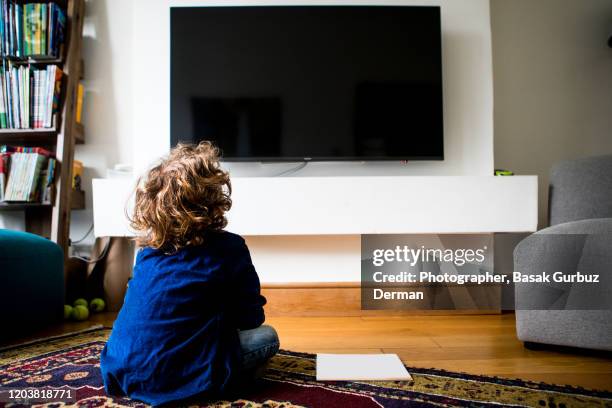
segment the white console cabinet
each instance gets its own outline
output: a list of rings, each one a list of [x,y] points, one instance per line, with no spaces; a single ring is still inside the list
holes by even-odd
[[[228,215],[228,230],[246,236],[395,234],[400,233],[467,233],[528,232],[537,230],[537,176],[416,176],[360,177],[232,177],[234,205]],[[127,179],[94,179],[93,186],[95,236],[132,236],[126,217],[126,204],[129,212],[135,181]]]

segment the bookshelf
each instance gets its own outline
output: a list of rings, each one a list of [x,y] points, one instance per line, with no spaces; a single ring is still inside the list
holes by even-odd
[[[0,145],[40,146],[53,151],[57,160],[57,173],[55,177],[55,197],[52,204],[44,204],[36,202],[0,202],[0,211],[25,211],[26,231],[50,238],[63,249],[65,258],[68,254],[71,211],[75,204],[83,205],[82,193],[75,193],[72,189],[72,168],[76,143],[84,143],[84,127],[76,122],[76,109],[77,87],[83,73],[83,63],[81,57],[83,24],[85,4],[85,0],[60,0],[54,2],[65,10],[66,17],[65,36],[63,54],[59,58],[40,55],[19,58],[3,56],[2,59],[9,59],[13,65],[28,65],[43,67],[53,64],[58,65],[63,70],[62,85],[58,110],[54,117],[52,128],[20,129],[0,129]],[[44,3],[42,0],[16,1],[17,4],[34,3]]]

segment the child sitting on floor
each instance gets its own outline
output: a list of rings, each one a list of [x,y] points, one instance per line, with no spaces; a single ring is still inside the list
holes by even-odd
[[[272,327],[263,325],[265,299],[260,293],[260,283],[243,237],[222,230],[227,224],[225,214],[231,207],[231,188],[229,175],[220,168],[217,149],[208,141],[196,145],[179,145],[171,151],[169,157],[150,170],[146,178],[139,183],[136,193],[132,227],[143,234],[136,242],[144,248],[139,251],[123,306],[114,324],[112,333],[101,355],[101,370],[107,393],[124,395],[155,405],[200,396],[213,396],[227,390],[231,384],[249,379],[279,350],[278,336]]]

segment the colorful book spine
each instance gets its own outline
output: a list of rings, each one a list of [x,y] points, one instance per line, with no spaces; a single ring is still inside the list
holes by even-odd
[[[23,73],[22,72],[23,78],[23,83],[22,81],[24,100],[24,119],[23,123],[25,128],[30,128],[31,124],[30,120],[31,116],[30,114],[31,110],[31,73],[30,75],[31,70],[29,66],[24,66]]]
[[[55,32],[54,28],[55,28],[54,16],[55,10],[55,5],[52,3],[48,3],[48,15],[47,37],[48,39],[47,44],[46,55],[54,55],[52,43],[54,38]]]
[[[15,153],[11,155],[10,173],[9,173],[7,185],[5,193],[5,201],[12,201],[16,199],[17,195],[18,181],[19,181],[22,169],[21,158],[21,154]]]
[[[82,123],[83,100],[84,98],[84,87],[82,83],[79,83],[77,89],[76,113],[76,122],[78,123]]]
[[[41,47],[39,51],[41,55],[47,53],[48,29],[48,23],[47,19],[48,15],[47,4],[40,4],[41,31]]]
[[[5,28],[4,7],[4,0],[0,0],[0,54],[3,56],[7,55],[6,52],[4,44],[4,32]]]
[[[53,34],[51,38],[52,46],[52,50],[51,54],[57,57],[61,57],[63,53],[65,35],[66,21],[66,16],[64,12],[60,7],[55,4],[51,4],[54,10],[53,15],[54,20],[51,24],[53,25]]]
[[[4,93],[3,95],[6,109],[7,113],[7,123],[9,128],[13,128],[12,115],[12,111],[10,97],[10,83],[8,79],[9,77],[9,73],[3,60],[2,74],[3,88]]]
[[[14,29],[14,24],[12,24],[13,20],[14,20],[13,16],[14,16],[13,10],[14,8],[13,4],[9,4],[8,7],[8,21],[12,23],[11,24],[8,31],[8,43],[9,55],[15,55],[14,52],[13,42],[14,32],[13,27]]]
[[[47,157],[51,157],[55,155],[50,151],[44,148],[40,147],[28,147],[20,146],[14,148],[15,153],[16,152],[25,153],[35,153],[40,154]]]
[[[16,152],[6,152],[0,153],[0,198],[6,201],[27,202],[52,202],[53,185],[56,165],[56,160],[52,155],[52,153],[42,148],[25,148],[20,147],[13,149]]]
[[[33,4],[27,4],[23,6],[25,10],[24,15],[25,38],[24,39],[24,54],[29,56],[33,54],[33,35],[35,31],[36,25],[33,16]]]
[[[17,86],[16,69],[12,68],[9,72],[10,84],[11,85],[10,92],[12,105],[13,127],[16,128],[20,128],[19,115],[18,88]]]
[[[0,55],[21,58],[31,56],[60,56],[63,48],[66,19],[65,13],[61,7],[54,3],[24,3],[14,0],[0,0]]]
[[[23,8],[19,5],[15,5],[14,12],[15,10],[15,34],[16,32],[15,39],[15,55],[18,57],[22,57],[23,39]]]
[[[0,16],[1,24],[0,39],[1,45],[0,47],[2,51],[2,56],[6,56],[9,55],[7,47],[5,42],[6,34],[6,30],[8,19],[5,13],[6,0],[0,0]]]
[[[0,79],[0,92],[2,92],[2,95],[0,95],[0,128],[4,128],[3,129],[8,127],[7,114],[7,109],[4,96],[5,94],[5,84],[3,78],[4,77],[3,70],[4,69],[0,68],[0,77],[3,79]]]
[[[31,74],[31,90],[32,92],[30,109],[31,113],[31,121],[30,123],[32,128],[37,128],[37,122],[38,100],[39,72],[39,70],[33,70]]]
[[[47,112],[47,120],[45,124],[47,128],[51,127],[53,123],[52,122],[53,114],[59,110],[59,99],[61,91],[61,84],[63,73],[61,69],[56,66],[52,66],[52,71],[48,74],[50,79],[48,82],[50,83],[50,102],[46,106],[49,108]]]
[[[33,21],[35,21],[34,44],[33,55],[40,55],[41,43],[41,39],[42,31],[40,15],[40,4],[34,4]]]
[[[47,81],[49,80],[48,69],[40,71],[40,79],[41,81],[39,91],[40,92],[39,97],[39,101],[38,126],[42,128],[45,125],[44,122],[46,107],[46,103]]]
[[[59,108],[59,101],[63,71],[55,65],[49,65],[44,69],[40,70],[28,65],[13,66],[9,63],[4,62],[0,67],[0,128],[50,128],[53,124],[53,116]],[[82,99],[83,90],[81,86],[77,92],[77,97]],[[77,101],[76,110],[82,110],[82,102]],[[79,121],[82,114],[79,112]]]
[[[47,204],[53,204],[53,191],[55,175],[56,163],[56,159],[52,158],[49,158],[47,166],[45,177],[44,175],[45,180],[43,184],[44,186],[41,190],[42,195],[41,202]]]
[[[0,202],[4,201],[7,181],[8,173],[8,167],[9,153],[0,153]]]
[[[27,112],[29,111],[29,107],[27,97],[27,84],[29,84],[29,75],[27,75],[27,71],[29,71],[29,68],[24,66],[20,66],[18,70],[18,79],[17,84],[19,95],[20,120],[21,128],[28,128],[29,124],[27,121]]]

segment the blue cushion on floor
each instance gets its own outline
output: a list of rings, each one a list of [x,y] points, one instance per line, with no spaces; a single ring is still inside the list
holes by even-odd
[[[0,340],[20,336],[61,320],[63,316],[64,292],[64,265],[63,252],[58,245],[40,236],[23,232],[0,229],[0,322],[3,328],[0,332]]]

